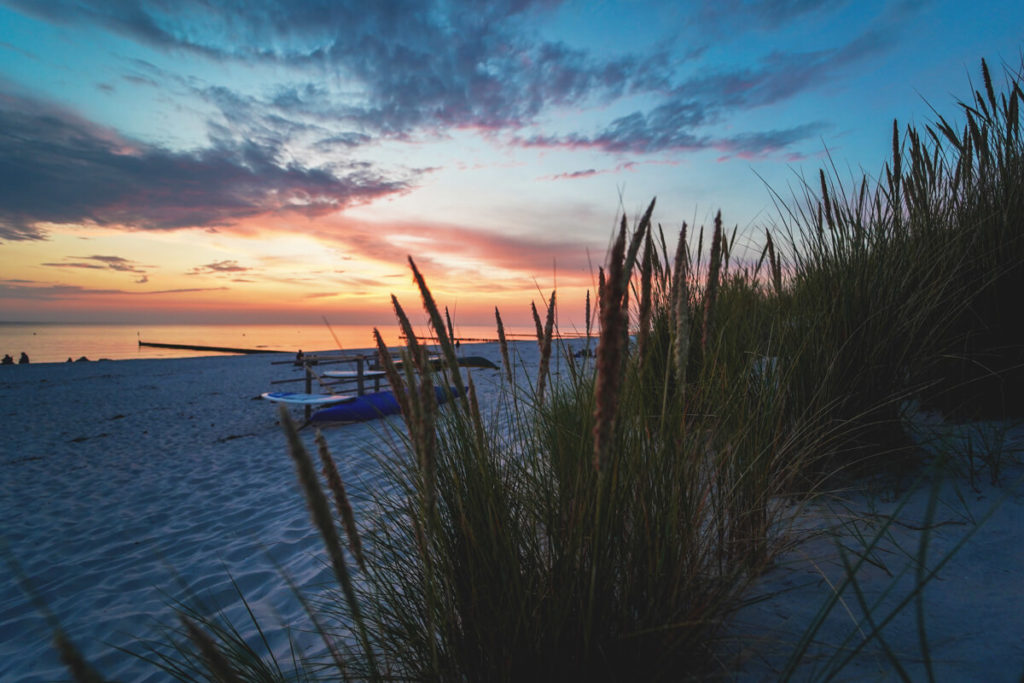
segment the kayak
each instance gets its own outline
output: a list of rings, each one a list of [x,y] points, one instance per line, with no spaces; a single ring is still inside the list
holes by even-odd
[[[317,410],[310,418],[310,422],[314,423],[325,422],[352,422],[372,420],[388,415],[397,414],[401,409],[392,391],[386,390],[375,392],[367,393],[344,402]],[[456,395],[457,391],[455,387],[446,388],[435,386],[434,390],[439,404],[446,402],[450,396]]]

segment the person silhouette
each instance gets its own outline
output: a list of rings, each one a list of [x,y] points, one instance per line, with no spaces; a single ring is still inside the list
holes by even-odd
[[[24,352],[22,352],[19,360],[19,364],[29,364],[30,361],[28,355]]]
[[[2,361],[2,365],[10,365],[14,364],[13,357],[9,354],[5,354],[3,357]]]

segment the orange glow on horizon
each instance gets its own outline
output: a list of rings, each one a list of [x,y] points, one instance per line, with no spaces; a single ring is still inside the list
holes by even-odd
[[[323,316],[345,323],[387,324],[392,318],[391,294],[409,311],[418,310],[420,300],[407,259],[411,252],[439,304],[446,305],[463,324],[492,324],[496,306],[510,325],[531,324],[530,301],[543,305],[557,281],[560,303],[578,301],[581,321],[586,288],[593,289],[594,277],[580,268],[589,251],[573,243],[497,235],[434,222],[375,224],[338,214],[316,219],[264,215],[217,230],[136,231],[92,226],[50,226],[48,240],[7,243],[5,254],[15,262],[0,282],[0,319],[111,322],[145,320],[228,322],[318,322]]]

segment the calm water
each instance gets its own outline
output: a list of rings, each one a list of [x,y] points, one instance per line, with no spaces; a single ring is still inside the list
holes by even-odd
[[[65,362],[68,358],[77,359],[84,356],[90,360],[106,359],[171,358],[217,355],[211,352],[140,347],[138,341],[294,352],[300,349],[307,351],[337,350],[339,346],[346,351],[373,348],[372,325],[332,325],[330,329],[323,325],[103,325],[40,323],[0,323],[0,355],[9,354],[17,361],[21,353],[25,352],[32,362]],[[492,327],[469,327],[457,328],[458,336],[472,338],[494,338],[496,333]],[[396,326],[382,326],[381,331],[389,345],[401,344]],[[530,332],[526,329],[514,332]]]

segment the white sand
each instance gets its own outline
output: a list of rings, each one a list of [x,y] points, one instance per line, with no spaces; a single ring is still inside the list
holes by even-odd
[[[302,375],[293,365],[270,365],[287,356],[263,355],[14,366],[0,367],[0,403],[3,407],[3,437],[0,441],[0,537],[42,599],[95,667],[104,675],[121,680],[163,680],[149,666],[104,644],[127,645],[158,634],[153,622],[176,625],[171,601],[185,598],[187,588],[223,605],[236,617],[244,616],[228,577],[232,575],[266,626],[309,623],[300,606],[278,576],[275,561],[301,586],[312,587],[327,579],[319,539],[311,526],[277,419],[277,405],[253,398],[269,390],[302,390],[302,384],[270,385],[271,380]],[[66,680],[67,674],[51,647],[52,629],[18,586],[5,562],[0,562],[0,681]],[[385,453],[384,420],[329,428],[323,430],[357,507],[381,476],[372,455]],[[484,399],[497,384],[497,371],[473,371]],[[496,345],[473,346],[473,352],[500,361]],[[295,633],[299,641],[318,649],[318,639]],[[302,430],[307,446],[312,448],[313,429]],[[283,648],[286,640],[278,633],[274,644]]]
[[[310,524],[276,418],[276,406],[253,398],[265,391],[298,385],[270,386],[270,381],[300,372],[290,365],[271,365],[272,355],[10,366],[0,369],[4,437],[0,441],[0,538],[74,641],[104,675],[121,680],[163,680],[151,667],[104,644],[131,646],[141,638],[160,637],[154,623],[174,624],[172,600],[186,598],[186,587],[222,604],[236,618],[242,614],[228,576],[234,577],[280,649],[285,643],[279,624],[308,624],[297,602],[279,578],[275,561],[306,589],[327,580],[319,541]],[[927,557],[932,563],[969,532],[974,535],[926,590],[924,610],[938,680],[1018,680],[1024,669],[1024,488],[1019,454],[1024,430],[998,435],[1007,444],[1001,485],[992,486],[982,470],[977,493],[964,480],[944,486]],[[750,596],[771,596],[739,613],[730,630],[740,679],[774,680],[814,613],[842,574],[832,537],[817,535],[803,541],[756,585]],[[0,680],[39,681],[67,678],[50,645],[52,630],[0,562]],[[383,421],[326,429],[325,434],[357,505],[381,480],[373,455],[384,452]],[[868,596],[879,595],[916,556],[926,497],[926,490],[912,494],[889,538],[859,576]],[[854,528],[866,534],[894,509],[893,495],[884,490],[848,497],[846,510],[832,503],[850,523],[840,533],[846,547],[856,548]],[[828,619],[797,678],[810,679],[854,626],[843,604]],[[924,678],[913,605],[884,632],[913,679]],[[896,678],[893,669],[876,647],[868,647],[839,678],[849,680]],[[497,371],[473,371],[485,408],[499,380]],[[819,506],[800,518],[804,529],[835,525]],[[465,347],[464,352],[500,360],[496,344]],[[897,602],[912,582],[913,571],[897,582]],[[516,345],[532,364],[536,344]],[[309,634],[293,633],[301,644],[320,647]],[[937,442],[964,448],[955,435],[946,434]],[[847,592],[844,605],[858,615],[855,596]],[[1001,501],[987,522],[977,524]],[[303,434],[311,445],[312,429]]]
[[[1024,673],[1024,427],[1019,422],[946,425],[934,416],[918,414],[912,418],[914,436],[934,464],[943,454],[948,456],[943,474],[913,480],[868,482],[868,491],[835,496],[802,510],[792,534],[797,544],[747,594],[754,603],[738,612],[728,634],[737,653],[739,680],[777,681],[809,625],[843,585],[846,573],[840,547],[853,564],[875,538],[881,539],[854,576],[886,644],[911,680],[929,680],[919,626],[923,621],[933,676],[940,681],[1021,681]],[[820,680],[836,672],[836,681],[901,680],[878,638],[870,640],[841,671],[830,668],[863,644],[871,629],[853,586],[849,584],[826,617],[795,674],[796,680]],[[917,602],[914,589],[924,539],[926,573],[942,565]],[[994,485],[991,470],[981,460],[981,454],[991,455],[1001,471]],[[965,453],[976,453],[974,482]],[[929,521],[929,502],[934,494],[936,502]]]

